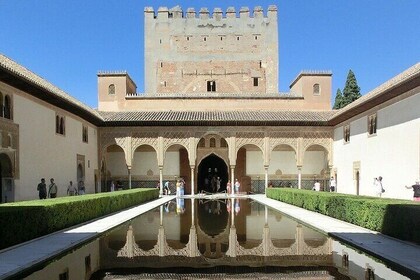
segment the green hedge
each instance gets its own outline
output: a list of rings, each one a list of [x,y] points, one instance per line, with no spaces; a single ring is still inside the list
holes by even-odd
[[[78,196],[65,197],[53,199],[26,201],[2,204],[0,206],[0,249],[24,242],[38,237],[82,223],[96,218],[158,198],[159,189],[134,189],[122,191]]]
[[[316,192],[308,190],[301,190],[285,188],[270,188],[266,190],[267,197],[313,211],[372,230],[403,240],[414,242],[420,244],[420,204],[406,200],[377,198],[373,197],[350,195],[325,192]]]

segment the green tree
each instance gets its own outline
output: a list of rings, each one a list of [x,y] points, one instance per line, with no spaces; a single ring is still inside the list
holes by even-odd
[[[343,107],[351,103],[361,97],[360,91],[360,87],[358,86],[356,78],[352,70],[349,70],[347,77],[346,83],[343,91],[342,106]]]
[[[335,100],[334,104],[333,109],[338,109],[342,108],[342,106],[343,96],[341,91],[340,88],[338,88],[336,93]]]

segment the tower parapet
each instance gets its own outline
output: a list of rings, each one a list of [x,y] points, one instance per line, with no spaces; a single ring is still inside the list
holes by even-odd
[[[267,14],[264,16],[264,9],[260,6],[255,6],[252,11],[252,15],[250,7],[245,6],[240,8],[239,12],[239,16],[237,16],[236,11],[234,7],[228,7],[225,12],[219,7],[214,8],[211,14],[207,7],[201,7],[197,16],[195,8],[191,7],[187,7],[185,14],[180,6],[176,6],[170,9],[164,6],[159,7],[156,15],[153,7],[145,7],[144,13],[151,13],[155,19],[163,19],[192,18],[211,19],[218,20],[235,17],[238,18],[262,18],[264,17],[269,18],[274,16],[277,17],[277,7],[274,5],[270,5],[267,10]]]

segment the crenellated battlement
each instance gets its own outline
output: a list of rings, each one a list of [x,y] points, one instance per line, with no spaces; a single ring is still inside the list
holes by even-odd
[[[228,7],[225,12],[220,8],[214,8],[211,14],[209,9],[205,7],[200,8],[198,12],[192,7],[187,8],[185,14],[180,6],[176,6],[172,8],[164,7],[159,7],[156,13],[153,7],[145,7],[144,12],[146,17],[148,17],[160,20],[175,19],[183,18],[190,19],[215,20],[229,19],[236,18],[244,19],[251,18],[277,18],[277,7],[274,5],[270,5],[267,10],[266,14],[264,14],[264,10],[261,6],[257,6],[252,10],[248,7],[241,7],[237,14],[237,12],[234,7]]]

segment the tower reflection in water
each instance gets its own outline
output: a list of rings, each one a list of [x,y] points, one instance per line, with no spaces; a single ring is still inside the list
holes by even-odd
[[[178,266],[203,267],[223,265],[274,266],[303,266],[307,265],[326,266],[332,265],[331,240],[326,236],[302,225],[264,206],[246,199],[231,198],[214,200],[198,199],[182,199],[178,198],[152,211],[142,215],[134,219],[108,234],[100,240],[101,260],[101,269],[106,269],[130,267],[169,267]]]

